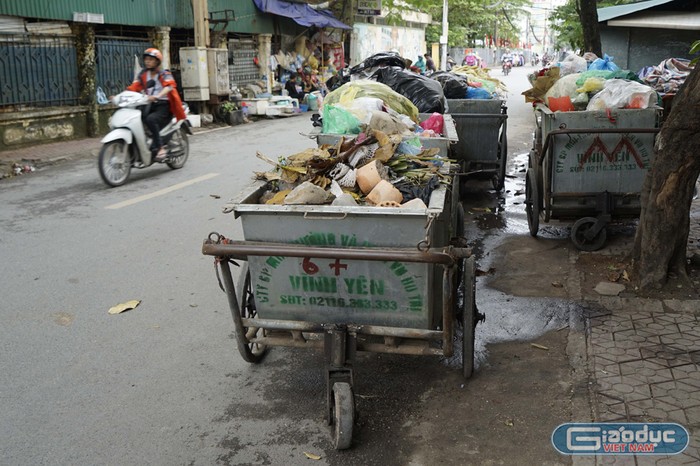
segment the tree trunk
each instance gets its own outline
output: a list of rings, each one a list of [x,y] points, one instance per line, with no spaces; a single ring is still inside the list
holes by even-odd
[[[635,260],[635,273],[641,289],[658,288],[665,284],[669,272],[677,273],[681,279],[687,279],[686,266],[686,252],[689,233],[690,211],[694,186],[700,172],[700,90],[700,69],[696,67],[674,99],[673,107],[656,139],[654,159],[645,180],[641,195],[642,208],[632,256]]]
[[[602,57],[602,49],[600,35],[600,31],[597,12],[597,4],[596,0],[577,0],[576,9],[578,12],[582,27],[584,39],[584,48],[583,52],[594,52],[597,56]]]

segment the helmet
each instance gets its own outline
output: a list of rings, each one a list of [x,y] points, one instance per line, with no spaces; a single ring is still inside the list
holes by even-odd
[[[144,58],[148,56],[155,58],[160,62],[162,62],[163,58],[162,54],[158,49],[154,48],[150,48],[146,49],[143,55]]]

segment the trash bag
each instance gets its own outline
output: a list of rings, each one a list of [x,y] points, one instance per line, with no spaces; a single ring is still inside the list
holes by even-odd
[[[444,113],[446,104],[443,89],[439,82],[424,76],[395,68],[380,68],[372,75],[372,79],[389,86],[390,88],[409,99],[418,109],[420,113]]]
[[[613,58],[604,53],[604,58],[599,58],[595,60],[588,66],[588,70],[598,70],[617,71],[621,69],[613,62]]]
[[[404,203],[416,198],[422,200],[427,205],[429,205],[432,192],[439,186],[439,178],[434,175],[427,181],[420,185],[416,185],[410,181],[406,180],[394,183],[394,187],[398,189],[403,196]]]
[[[360,134],[360,121],[350,112],[342,107],[331,105],[324,105],[323,110],[322,129],[323,133],[338,134]]]
[[[549,105],[550,100],[551,98],[555,99],[563,97],[568,97],[571,102],[578,96],[576,80],[581,76],[577,72],[576,74],[572,74],[559,78],[554,84],[545,94],[545,102]]]
[[[409,116],[413,121],[418,122],[418,110],[414,104],[406,97],[393,90],[385,84],[370,80],[354,80],[327,94],[324,100],[324,105],[332,105],[339,104],[345,106],[350,107],[353,100],[362,97],[375,97],[380,99],[391,109],[401,114]]]
[[[442,135],[444,127],[444,119],[442,114],[438,113],[434,113],[429,117],[420,123],[421,127],[426,130],[433,130],[437,134]]]
[[[490,92],[483,88],[473,87],[469,86],[466,94],[464,98],[471,99],[492,99],[495,97]]]
[[[613,79],[605,82],[604,89],[592,96],[586,110],[604,110],[610,108],[626,108],[641,109],[653,107],[658,104],[658,95],[651,87],[637,82],[620,79]]]
[[[395,52],[380,52],[366,58],[360,63],[354,66],[350,70],[350,74],[357,74],[375,67],[387,67],[385,66],[398,67],[405,70],[406,64],[405,59]]]
[[[579,73],[587,71],[588,67],[588,63],[584,58],[577,55],[571,52],[559,65],[560,69],[560,76],[564,76],[575,73]]]
[[[445,98],[450,99],[463,99],[466,97],[468,86],[469,88],[467,76],[459,75],[453,73],[443,72],[439,72],[431,75],[430,78],[437,81],[441,84]]]

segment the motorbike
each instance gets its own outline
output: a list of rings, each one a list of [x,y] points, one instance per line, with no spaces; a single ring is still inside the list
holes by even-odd
[[[120,108],[110,117],[109,126],[111,130],[101,141],[102,147],[99,153],[98,162],[99,173],[103,181],[111,187],[122,186],[128,179],[132,168],[143,169],[156,163],[165,163],[172,169],[178,169],[183,167],[189,155],[189,144],[188,135],[192,134],[191,125],[187,119],[177,121],[174,117],[160,132],[161,139],[167,150],[167,156],[163,161],[157,162],[154,159],[155,154],[150,150],[151,138],[143,121],[141,108],[151,104],[147,95],[137,92],[125,91],[113,97],[113,103]],[[186,115],[190,110],[184,105]]]
[[[504,60],[502,66],[502,72],[504,75],[508,75],[513,65],[513,64],[512,60]]]

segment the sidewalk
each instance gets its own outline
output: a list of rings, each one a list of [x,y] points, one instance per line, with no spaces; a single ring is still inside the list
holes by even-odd
[[[97,156],[101,147],[100,141],[103,136],[93,138],[88,138],[42,144],[15,150],[0,152],[0,180],[6,177],[17,175],[16,171],[20,170],[20,175],[28,171],[64,161]],[[208,125],[204,127],[193,128],[194,135],[222,128],[229,128],[230,126]]]
[[[98,154],[100,147],[100,138],[88,138],[82,139],[44,144],[40,144],[33,146],[10,151],[4,151],[0,152],[0,179],[8,176],[12,176],[16,174],[14,171],[16,167],[24,171],[38,168],[56,163],[62,161],[85,157],[94,156]]]

